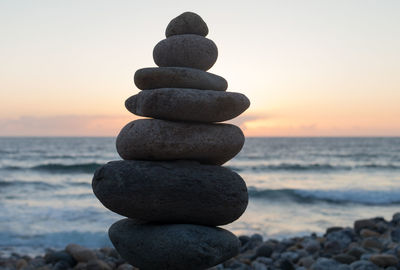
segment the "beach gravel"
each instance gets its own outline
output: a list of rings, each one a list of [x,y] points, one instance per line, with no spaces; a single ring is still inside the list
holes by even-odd
[[[383,267],[394,266],[398,265],[399,262],[397,257],[393,255],[389,254],[375,254],[370,257],[370,261],[379,266]]]
[[[320,270],[393,270],[400,269],[399,257],[400,253],[400,244],[391,238],[391,232],[400,228],[400,224],[397,219],[400,214],[396,213],[391,221],[380,218],[365,219],[355,224],[367,224],[377,235],[373,236],[383,244],[376,248],[362,248],[362,242],[372,236],[365,235],[359,227],[332,227],[327,229],[325,235],[318,235],[314,233],[310,235],[287,238],[281,240],[269,239],[264,240],[260,234],[235,236],[222,229],[204,226],[188,225],[163,225],[159,224],[139,225],[134,221],[127,219],[117,222],[110,232],[117,241],[120,252],[130,252],[123,257],[133,256],[142,260],[137,254],[144,254],[145,251],[152,256],[144,256],[149,260],[157,256],[167,256],[168,249],[164,247],[172,243],[177,252],[173,250],[170,258],[175,260],[179,254],[186,252],[195,258],[194,262],[207,269],[205,262],[211,252],[219,258],[223,257],[222,251],[233,254],[241,250],[235,257],[211,267],[207,270],[291,270]],[[89,249],[96,258],[83,262],[78,262],[70,256],[66,250],[54,251],[50,250],[43,256],[32,257],[14,253],[6,258],[0,257],[0,269],[14,270],[21,269],[59,270],[63,269],[86,270],[91,269],[95,265],[105,269],[122,270],[138,270],[121,257],[115,249],[109,247],[93,250],[76,245],[68,245],[66,249],[78,251],[87,254]],[[330,250],[325,243],[329,241],[338,241],[339,234],[344,236],[346,245],[342,247],[338,244],[339,250]],[[184,261],[184,264],[175,269],[199,269],[191,266],[189,261]],[[201,241],[194,243],[197,239],[205,239],[206,245],[202,245]],[[351,236],[351,241],[344,235]],[[217,263],[214,259],[208,262]],[[120,230],[127,234],[119,234]],[[166,235],[174,235],[171,239]],[[329,236],[336,232],[340,233]],[[77,258],[82,256],[76,254]],[[199,252],[199,257],[195,256]]]
[[[88,262],[88,261],[97,259],[97,257],[95,253],[92,250],[76,244],[70,244],[65,248],[66,252],[70,254],[77,262]]]

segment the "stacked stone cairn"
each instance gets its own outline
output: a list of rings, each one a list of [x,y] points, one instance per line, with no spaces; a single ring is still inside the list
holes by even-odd
[[[104,206],[114,212],[127,217],[113,224],[109,230],[109,236],[113,244],[122,257],[134,266],[143,270],[172,269],[206,269],[229,259],[239,253],[240,242],[234,234],[216,226],[228,224],[239,218],[247,207],[248,197],[246,184],[238,174],[221,165],[234,157],[241,149],[244,143],[244,136],[239,127],[230,124],[216,123],[229,120],[239,115],[249,107],[250,102],[242,93],[226,92],[227,84],[225,78],[206,72],[217,60],[218,51],[214,42],[206,38],[208,31],[206,23],[196,13],[186,12],[171,20],[166,30],[166,38],[156,45],[153,52],[154,61],[160,67],[139,69],[134,76],[135,85],[142,91],[126,100],[125,106],[133,114],[149,118],[131,121],[121,131],[116,140],[117,151],[123,160],[110,162],[98,169],[93,178],[92,186],[96,196]]]

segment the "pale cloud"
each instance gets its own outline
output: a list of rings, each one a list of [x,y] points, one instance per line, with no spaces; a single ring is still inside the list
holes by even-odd
[[[239,126],[247,137],[266,137],[264,136],[279,137],[283,136],[286,137],[333,136],[399,136],[400,132],[400,125],[390,125],[381,123],[380,125],[374,124],[368,122],[357,125],[334,121],[329,123],[326,121],[315,121],[315,119],[303,119],[294,115],[284,115],[277,112],[254,111],[250,111],[228,122]]]
[[[242,130],[246,130],[247,128],[246,124],[250,123],[255,121],[266,120],[270,118],[267,114],[263,113],[251,112],[246,112],[241,115],[237,117],[234,119],[228,121],[227,123],[233,124],[239,126]]]

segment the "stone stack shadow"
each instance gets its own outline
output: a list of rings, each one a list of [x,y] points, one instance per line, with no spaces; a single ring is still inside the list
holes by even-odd
[[[228,82],[222,77],[206,72],[217,61],[218,51],[214,42],[206,38],[208,31],[206,23],[196,13],[186,12],[171,21],[166,30],[166,38],[156,45],[153,52],[154,61],[160,67],[139,69],[134,76],[135,85],[142,91],[126,100],[125,106],[133,114],[149,118],[132,121],[123,128],[117,138],[116,145],[119,154],[124,160],[110,162],[98,169],[94,175],[92,185],[95,195],[106,208],[128,218],[118,221],[109,228],[109,237],[120,255],[131,264],[143,270],[150,269],[205,269],[218,264],[238,254],[240,243],[236,236],[230,232],[216,226],[228,224],[239,218],[247,208],[248,196],[246,184],[238,174],[221,165],[234,157],[241,149],[244,143],[244,136],[240,128],[230,124],[216,123],[229,120],[239,115],[249,107],[250,102],[242,93],[226,92]]]

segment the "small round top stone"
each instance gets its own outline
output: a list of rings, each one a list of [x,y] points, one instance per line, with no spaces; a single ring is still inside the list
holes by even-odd
[[[207,36],[208,32],[208,28],[206,24],[200,16],[195,13],[191,12],[185,12],[173,19],[168,25],[165,33],[166,37],[169,37],[175,35],[189,34],[193,34],[203,36]]]

